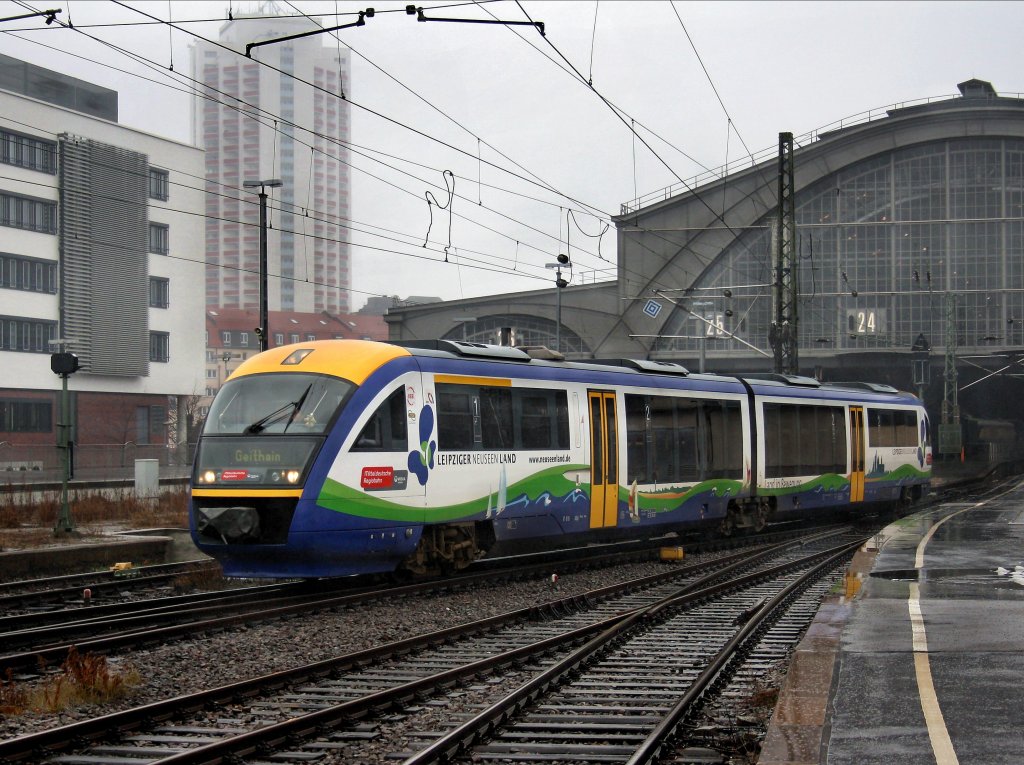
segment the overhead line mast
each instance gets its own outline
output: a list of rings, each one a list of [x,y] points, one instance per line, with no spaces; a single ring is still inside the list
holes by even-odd
[[[797,306],[798,284],[798,265],[795,248],[796,229],[793,147],[793,133],[784,131],[779,136],[778,212],[774,233],[775,274],[774,297],[775,316],[769,332],[769,340],[774,352],[774,368],[777,373],[795,375],[799,373],[798,349],[798,311]]]

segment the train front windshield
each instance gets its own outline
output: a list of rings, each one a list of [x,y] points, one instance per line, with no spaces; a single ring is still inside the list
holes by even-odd
[[[297,373],[278,373],[241,377],[226,383],[214,401],[206,421],[196,460],[194,485],[223,488],[245,486],[300,486],[341,405],[355,386],[347,381],[327,376]]]

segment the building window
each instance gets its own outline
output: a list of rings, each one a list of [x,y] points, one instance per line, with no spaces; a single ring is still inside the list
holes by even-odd
[[[284,344],[284,333],[275,333],[274,338],[275,346],[280,346]]]
[[[56,143],[39,139],[0,129],[0,161],[6,164],[14,165],[51,174],[56,174]]]
[[[294,344],[299,343],[300,339],[299,334],[297,333],[291,333],[290,336],[290,343]]]
[[[42,353],[52,353],[50,342],[57,337],[57,322],[52,322],[20,317],[0,316],[0,350]]]
[[[56,234],[56,203],[5,193],[0,193],[0,225],[44,233]]]
[[[149,172],[149,185],[148,194],[151,199],[163,201],[167,201],[169,197],[169,175],[168,171],[150,167]]]
[[[169,361],[169,333],[161,332],[150,332],[150,349],[149,360],[155,362],[161,362],[165,363]]]
[[[0,431],[9,433],[52,432],[52,403],[47,401],[24,400],[14,399],[0,399]]]
[[[0,287],[52,294],[57,294],[57,264],[53,262],[9,254],[0,253]]]
[[[314,334],[307,334],[306,336],[306,340],[310,342],[315,341],[316,339],[316,335]]]
[[[156,308],[168,308],[169,304],[169,279],[157,277],[150,277],[149,282],[149,306]]]
[[[169,253],[169,228],[167,224],[149,223],[148,251],[151,253],[165,255]]]
[[[150,419],[150,408],[147,406],[136,407],[136,444],[149,444]]]
[[[239,345],[243,347],[248,347],[249,343],[249,332],[240,332],[239,339]]]
[[[230,331],[222,331],[221,335],[222,341],[222,345],[226,347],[231,345],[232,340]]]

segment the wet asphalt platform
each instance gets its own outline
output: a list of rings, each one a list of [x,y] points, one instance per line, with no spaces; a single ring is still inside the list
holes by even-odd
[[[852,565],[852,590],[862,584],[853,600],[841,595],[824,604],[795,654],[758,762],[762,765],[892,765],[936,763],[940,765],[1007,765],[1024,763],[1024,503],[1024,479],[1005,492],[984,501],[944,504],[895,522],[857,553]]]

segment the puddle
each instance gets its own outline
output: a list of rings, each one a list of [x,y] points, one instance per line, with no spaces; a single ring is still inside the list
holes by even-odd
[[[871,571],[870,577],[898,581],[916,581],[923,580],[934,581],[954,579],[964,581],[972,579],[998,580],[997,570],[989,568],[929,568],[924,571],[923,576],[920,569],[896,569]]]

